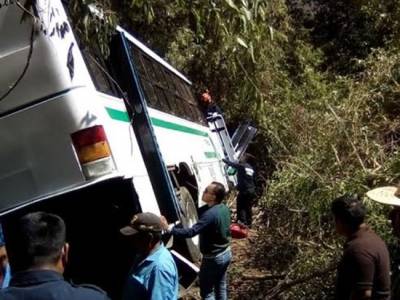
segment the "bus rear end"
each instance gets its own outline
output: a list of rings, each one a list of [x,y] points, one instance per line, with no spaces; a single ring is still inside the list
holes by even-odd
[[[2,196],[0,203],[0,214],[26,204],[89,185],[97,181],[119,176],[112,155],[112,150],[107,140],[108,118],[106,111],[99,103],[97,94],[60,1],[38,0],[34,7],[22,7],[15,1],[9,1],[0,8],[0,113],[0,189]]]
[[[120,236],[119,229],[129,221],[133,214],[141,209],[132,178],[132,169],[144,171],[143,162],[139,157],[132,159],[137,148],[136,142],[128,123],[122,127],[110,118],[103,104],[105,96],[96,91],[61,2],[57,0],[37,0],[34,7],[20,7],[16,1],[9,1],[0,6],[0,190],[0,222],[4,224],[6,238],[11,234],[13,221],[21,215],[32,211],[41,210],[59,214],[67,223],[67,239],[71,245],[70,260],[65,276],[77,283],[91,283],[101,286],[114,298],[119,298],[123,283],[130,266],[132,253]],[[138,179],[150,185],[144,173]],[[117,99],[107,99],[107,101],[122,101]]]

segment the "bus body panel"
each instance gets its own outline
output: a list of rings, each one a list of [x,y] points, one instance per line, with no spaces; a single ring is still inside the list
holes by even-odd
[[[210,182],[215,181],[223,183],[227,189],[227,183],[223,171],[221,163],[221,153],[214,145],[211,139],[211,133],[208,128],[186,120],[155,110],[150,108],[150,113],[157,138],[160,148],[167,165],[179,165],[180,162],[185,162],[189,166],[196,177],[198,184],[199,195],[198,203],[204,204],[201,200],[202,192]]]
[[[0,114],[5,113],[19,107],[23,107],[45,97],[79,86],[86,86],[95,89],[83,59],[62,5],[60,1],[37,0],[37,10],[39,17],[34,24],[32,16],[26,13],[12,0],[8,6],[0,7],[0,97],[4,95],[17,81],[23,73],[25,67],[27,67],[25,74],[5,99],[0,102]],[[32,54],[29,59],[29,51],[32,50]],[[34,31],[31,42],[32,29]]]
[[[149,112],[153,125],[158,143],[166,165],[173,165],[178,166],[183,162],[189,166],[192,172],[196,177],[199,191],[197,202],[201,205],[205,204],[201,201],[201,196],[202,192],[209,183],[213,181],[218,181],[224,184],[227,189],[227,184],[221,159],[223,155],[222,149],[215,146],[210,130],[206,127],[154,109],[149,108]],[[125,174],[132,172],[133,177],[140,176],[143,174],[137,172],[145,169],[144,163],[133,169],[126,167],[133,162],[130,162],[127,153],[129,149],[140,156],[140,152],[136,141],[129,144],[123,141],[135,139],[134,134],[129,124],[129,118],[127,114],[125,106],[122,100],[114,97],[102,95],[103,104],[111,119],[115,122],[113,132],[110,136],[111,143],[118,170]],[[134,164],[139,163],[136,159]]]
[[[104,111],[96,109],[96,105],[91,105],[91,101],[81,101],[81,99],[93,98],[93,91],[81,88],[38,104],[0,118],[0,138],[2,145],[0,149],[0,188],[4,200],[0,204],[0,210],[4,210],[7,205],[17,204],[53,193],[70,186],[74,186],[85,183],[85,179],[82,173],[72,145],[70,134],[80,129],[99,124],[106,116]]]
[[[118,173],[122,174],[126,178],[132,178],[139,200],[142,211],[147,211],[160,214],[160,212],[150,180],[134,133],[129,120],[125,105],[122,99],[114,97],[101,93],[96,93],[96,105],[99,105],[106,115],[106,120],[104,120],[105,127],[108,139]]]

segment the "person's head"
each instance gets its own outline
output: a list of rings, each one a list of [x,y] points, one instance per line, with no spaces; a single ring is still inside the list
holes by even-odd
[[[371,190],[367,192],[367,196],[374,201],[392,206],[392,210],[389,214],[389,219],[390,219],[394,235],[400,238],[400,185],[396,186],[391,186],[379,187]]]
[[[67,262],[68,252],[68,245],[66,242],[66,227],[64,222],[59,216],[44,212],[34,212],[26,215],[17,220],[13,226],[12,235],[7,238],[7,245],[11,266],[14,272],[19,271],[37,269],[51,269],[63,274]]]
[[[126,226],[120,229],[121,234],[127,237],[130,241],[132,246],[139,254],[143,255],[147,255],[160,243],[162,235],[162,227],[160,217],[152,213],[147,212],[145,213],[141,213],[134,215],[129,224]]]
[[[212,99],[208,89],[207,88],[203,94],[202,92],[201,99],[201,104],[204,106],[208,106],[212,103]]]
[[[331,207],[332,212],[335,218],[335,222],[336,228],[337,233],[346,236],[350,235],[359,229],[360,225],[363,224],[366,214],[366,210],[362,202],[357,195],[347,194],[337,198],[332,202]]]
[[[226,193],[225,187],[220,183],[215,181],[213,182],[207,186],[203,193],[202,200],[202,201],[206,203],[210,206],[221,203],[224,200]]]

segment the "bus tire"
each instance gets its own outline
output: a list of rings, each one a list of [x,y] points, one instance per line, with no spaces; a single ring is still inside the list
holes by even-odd
[[[188,228],[194,225],[198,220],[197,208],[196,207],[192,197],[188,189],[184,186],[180,187],[178,196],[180,201],[181,210],[182,210],[181,222],[184,228]],[[198,263],[201,259],[201,254],[198,246],[193,242],[192,238],[187,238],[189,239],[185,239],[184,245],[188,254],[193,262]]]

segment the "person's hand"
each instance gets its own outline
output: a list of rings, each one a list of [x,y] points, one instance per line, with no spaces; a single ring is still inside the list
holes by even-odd
[[[160,216],[160,220],[161,226],[163,230],[167,231],[169,227],[168,222],[164,216]]]

